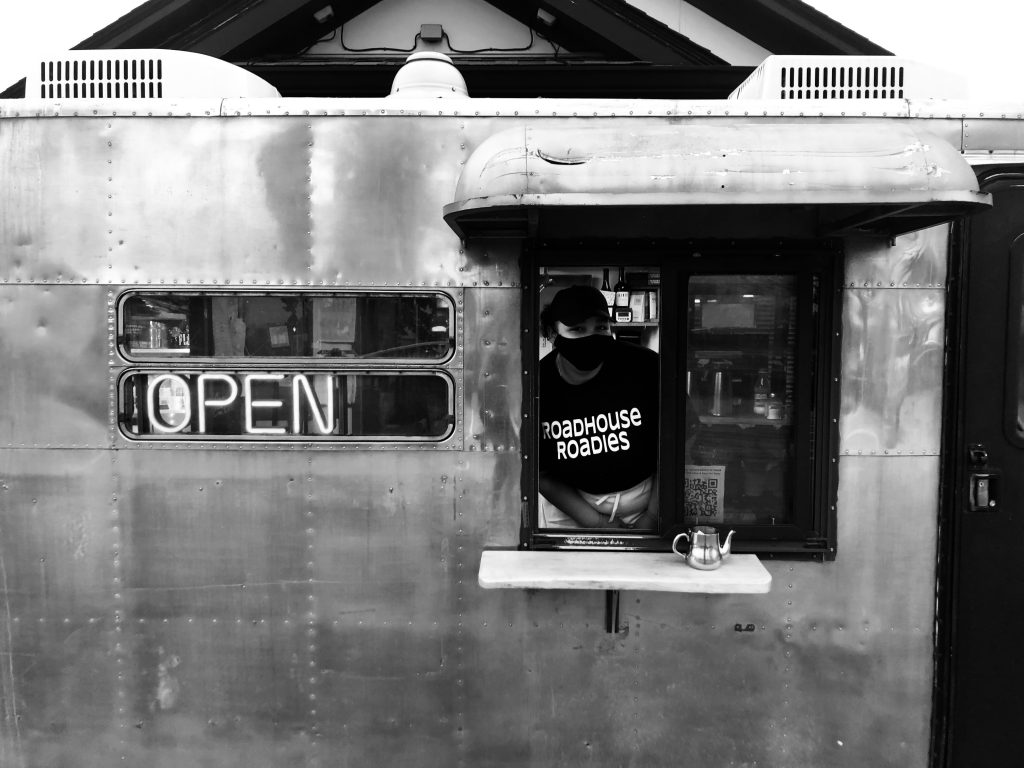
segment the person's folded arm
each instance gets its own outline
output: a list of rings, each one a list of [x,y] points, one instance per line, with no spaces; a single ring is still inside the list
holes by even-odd
[[[551,503],[574,520],[579,526],[587,528],[620,528],[619,520],[612,520],[596,511],[572,486],[545,473],[541,473],[539,484],[541,494]]]

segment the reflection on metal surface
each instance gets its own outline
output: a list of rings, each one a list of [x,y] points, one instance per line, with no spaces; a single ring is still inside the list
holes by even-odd
[[[844,285],[851,288],[940,288],[945,286],[947,265],[949,230],[948,226],[937,226],[895,238],[890,246],[877,239],[852,238],[847,241],[847,254]]]
[[[680,736],[711,764],[799,766],[834,764],[840,739],[849,765],[898,766],[927,763],[931,683],[941,346],[945,278],[937,233],[887,244],[851,243],[844,303],[838,559],[833,563],[771,561],[772,593],[691,599],[650,593],[623,593],[617,634],[604,631],[604,594],[481,590],[475,575],[484,546],[516,546],[522,509],[520,428],[527,412],[522,393],[519,250],[506,242],[461,244],[440,218],[469,154],[512,117],[300,115],[253,118],[15,118],[3,107],[0,160],[2,209],[19,213],[0,217],[0,652],[0,763],[14,765],[533,765],[675,765]],[[455,297],[456,355],[445,369],[455,382],[455,430],[444,451],[272,444],[157,446],[127,440],[117,430],[117,381],[127,364],[117,354],[117,295],[128,288],[160,290],[191,285],[313,290],[329,286],[436,288]],[[564,117],[537,118],[537,124],[564,125]],[[153,146],[181,148],[172,155],[154,154]],[[636,117],[632,131],[660,120]]]
[[[518,290],[467,290],[465,316],[470,327],[465,354],[465,375],[467,395],[464,411],[464,425],[468,450],[508,452],[518,454],[520,428],[523,408],[521,388],[521,351],[519,335],[520,297]],[[514,477],[505,478],[506,482],[518,483],[518,456],[513,461],[516,468],[508,470]]]
[[[106,289],[98,286],[57,286],[3,285],[0,301],[3,311],[3,329],[0,335],[0,388],[4,398],[4,406],[0,408],[0,445],[9,448],[40,447],[99,447],[109,444],[108,371],[96,363],[106,357]]]
[[[860,231],[909,232],[991,206],[991,196],[979,192],[977,178],[954,146],[927,131],[924,124],[901,121],[876,121],[870,124],[826,122],[805,126],[742,122],[675,121],[646,127],[642,132],[591,125],[551,129],[531,123],[490,136],[467,160],[452,201],[444,207],[445,220],[463,239],[487,234],[500,221],[523,221],[530,209],[546,214],[548,210],[585,206],[664,208],[683,216],[687,207],[755,204],[783,210],[782,206],[822,206],[822,229],[830,233]]]
[[[847,287],[843,292],[842,359],[843,375],[841,384],[840,451],[844,454],[885,455],[937,454],[940,446],[942,384],[945,336],[945,280],[945,227],[897,239],[893,247],[877,242],[873,250],[856,247],[847,268],[848,286],[858,286],[862,279],[865,287]]]

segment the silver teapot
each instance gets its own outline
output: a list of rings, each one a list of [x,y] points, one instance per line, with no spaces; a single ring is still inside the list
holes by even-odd
[[[731,554],[731,540],[735,532],[730,529],[724,544],[720,544],[719,534],[715,528],[708,526],[697,526],[686,532],[678,534],[673,540],[672,545],[673,552],[683,557],[685,562],[692,567],[701,570],[713,570],[719,568],[724,560]],[[680,539],[686,539],[688,543],[687,552],[682,552],[676,547]]]

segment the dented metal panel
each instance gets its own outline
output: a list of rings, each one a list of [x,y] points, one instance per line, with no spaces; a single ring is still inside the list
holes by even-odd
[[[977,179],[956,148],[924,129],[921,123],[882,121],[799,125],[707,120],[642,125],[632,130],[594,125],[552,129],[528,124],[500,132],[486,139],[468,160],[452,201],[443,208],[446,221],[461,235],[475,234],[472,224],[475,216],[553,209],[603,206],[684,210],[697,206],[790,206],[834,207],[829,231],[843,230],[853,221],[870,222],[896,213],[896,219],[913,209],[915,215],[936,224],[956,214],[966,214],[992,204],[988,194],[979,193]],[[890,224],[894,232],[920,228],[923,224],[902,229],[897,221]]]
[[[0,408],[0,445],[12,448],[47,447],[102,447],[110,444],[110,393],[108,389],[107,357],[109,333],[106,317],[109,292],[104,286],[71,284],[50,285],[8,284],[0,287],[0,319],[4,330],[0,338],[0,378],[5,407]]]
[[[940,419],[945,348],[945,283],[948,228],[937,227],[895,239],[892,244],[852,243],[848,251],[843,292],[843,379],[841,388],[840,451],[842,455],[938,455],[940,447],[942,424]]]
[[[475,576],[483,547],[518,545],[521,509],[522,293],[518,243],[460,242],[441,218],[468,156],[492,134],[520,119],[513,115],[304,115],[269,116],[0,118],[0,198],[0,563],[2,567],[0,763],[14,765],[435,765],[440,766],[677,765],[681,759],[713,765],[924,766],[928,760],[946,249],[945,227],[895,240],[849,240],[843,289],[841,406],[838,496],[839,555],[835,563],[768,561],[775,587],[764,597],[623,593],[619,633],[606,632],[604,594],[481,590]],[[448,450],[182,445],[155,449],[124,439],[116,430],[116,300],[121,290],[138,287],[439,286],[461,293],[460,441]]]

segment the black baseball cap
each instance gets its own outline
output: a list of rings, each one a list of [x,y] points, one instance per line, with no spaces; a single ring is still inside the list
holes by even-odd
[[[608,306],[604,296],[598,289],[583,285],[573,285],[565,288],[557,293],[549,306],[551,318],[566,325],[575,325],[591,317],[610,318]]]

